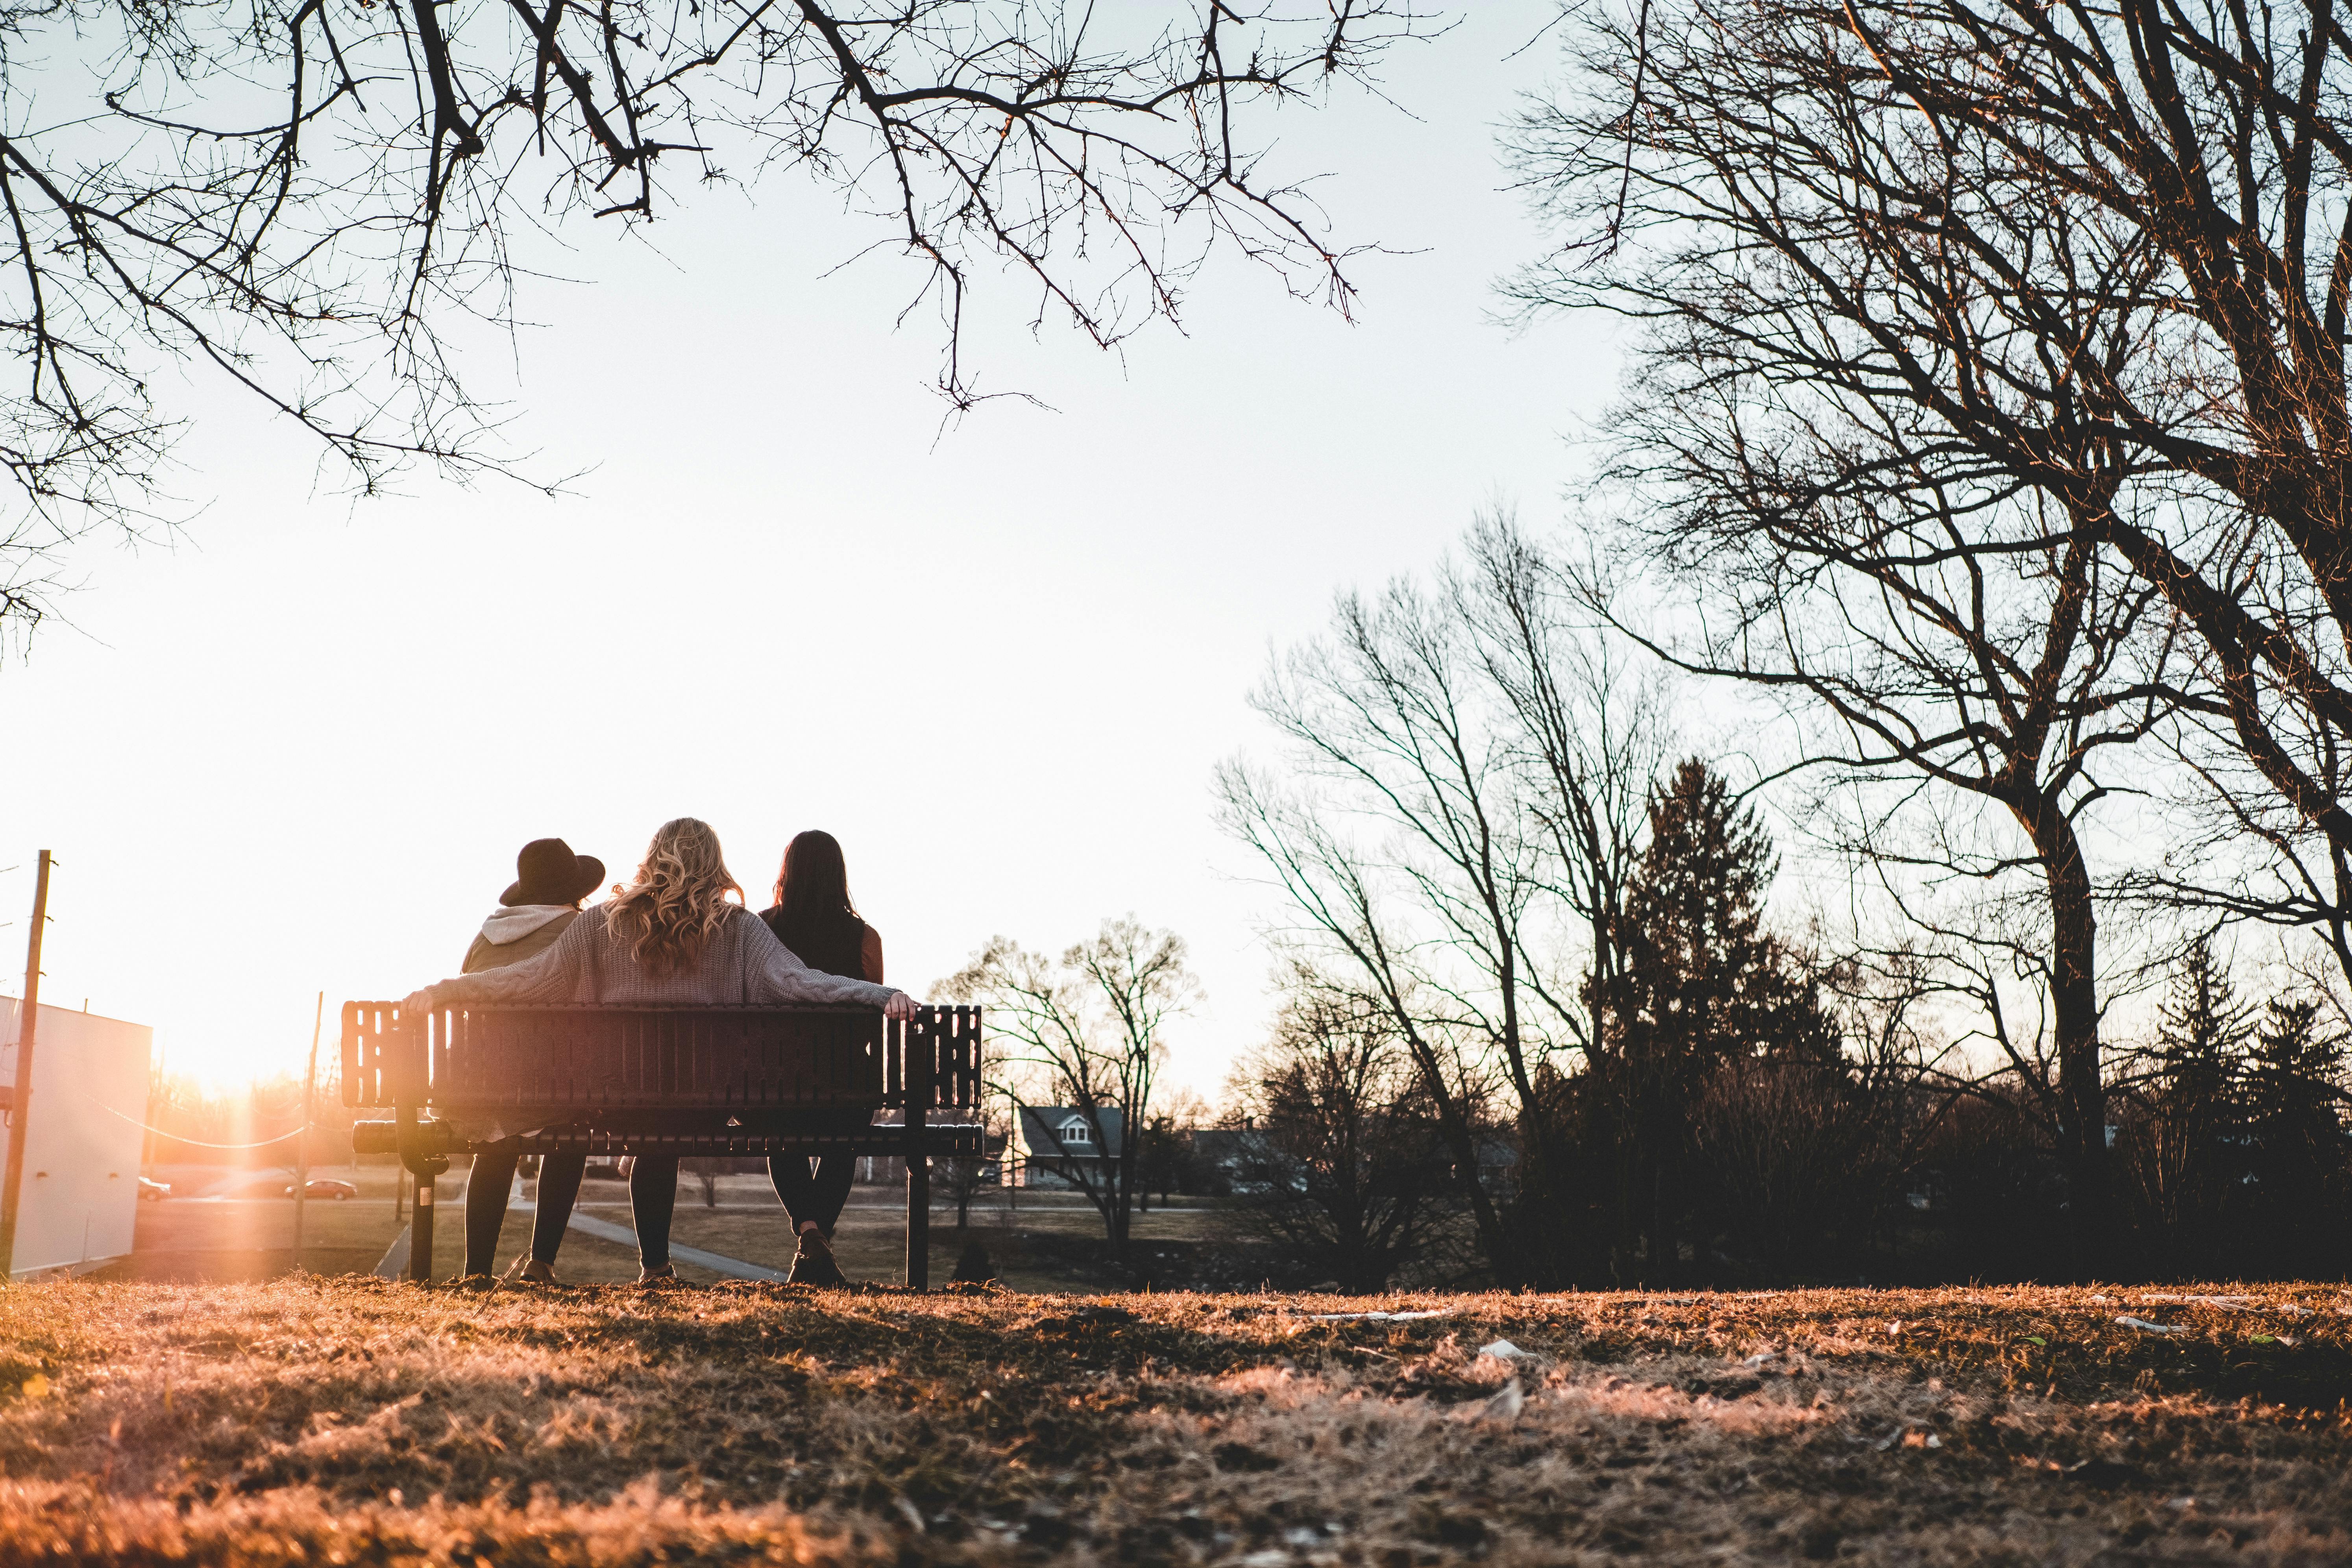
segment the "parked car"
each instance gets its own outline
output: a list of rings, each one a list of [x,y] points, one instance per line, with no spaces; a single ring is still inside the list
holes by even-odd
[[[307,1184],[307,1196],[311,1199],[351,1200],[358,1195],[358,1188],[352,1182],[330,1178],[311,1178]],[[289,1183],[283,1190],[283,1195],[290,1197],[295,1195],[295,1186]]]
[[[173,1196],[173,1189],[169,1184],[143,1177],[139,1177],[138,1198],[143,1201],[160,1201]]]

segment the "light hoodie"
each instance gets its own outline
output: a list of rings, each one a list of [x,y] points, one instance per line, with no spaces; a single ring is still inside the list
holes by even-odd
[[[551,948],[581,911],[570,905],[521,905],[494,909],[469,947],[460,971],[468,973],[520,963]]]

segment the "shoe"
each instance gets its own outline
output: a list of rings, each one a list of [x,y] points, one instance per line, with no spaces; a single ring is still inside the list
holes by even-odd
[[[677,1286],[682,1283],[677,1276],[674,1265],[666,1264],[656,1268],[643,1268],[637,1284],[642,1287]]]
[[[839,1268],[828,1241],[819,1229],[807,1229],[799,1233],[798,1246],[787,1282],[820,1287],[841,1287],[849,1283]]]
[[[552,1285],[558,1282],[551,1266],[525,1253],[518,1257],[501,1278],[501,1283],[512,1284],[518,1281],[541,1285]]]

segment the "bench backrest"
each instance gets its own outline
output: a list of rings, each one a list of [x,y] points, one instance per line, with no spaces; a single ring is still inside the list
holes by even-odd
[[[343,1102],[354,1107],[527,1108],[548,1110],[766,1110],[863,1107],[969,1110],[980,1103],[981,1008],[926,1006],[907,1023],[886,1021],[875,1008],[724,1006],[659,1009],[554,1007],[448,1008],[421,1017],[403,1016],[394,1003],[352,1002],[342,1008]]]

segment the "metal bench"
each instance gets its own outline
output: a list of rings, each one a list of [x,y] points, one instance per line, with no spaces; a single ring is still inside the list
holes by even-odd
[[[423,1281],[431,1272],[434,1181],[456,1153],[482,1153],[492,1145],[457,1138],[452,1121],[485,1121],[538,1131],[496,1146],[525,1152],[711,1156],[843,1152],[903,1155],[907,1167],[906,1281],[918,1289],[928,1286],[929,1156],[982,1155],[981,1008],[922,1007],[910,1021],[887,1021],[877,1008],[821,1006],[645,1009],[541,1006],[440,1009],[418,1017],[388,1002],[348,1002],[341,1010],[341,1087],[346,1106],[392,1110],[394,1120],[357,1122],[352,1142],[357,1153],[396,1153],[418,1181],[409,1274]],[[833,1131],[795,1130],[792,1123],[815,1113],[900,1110],[901,1121]]]

